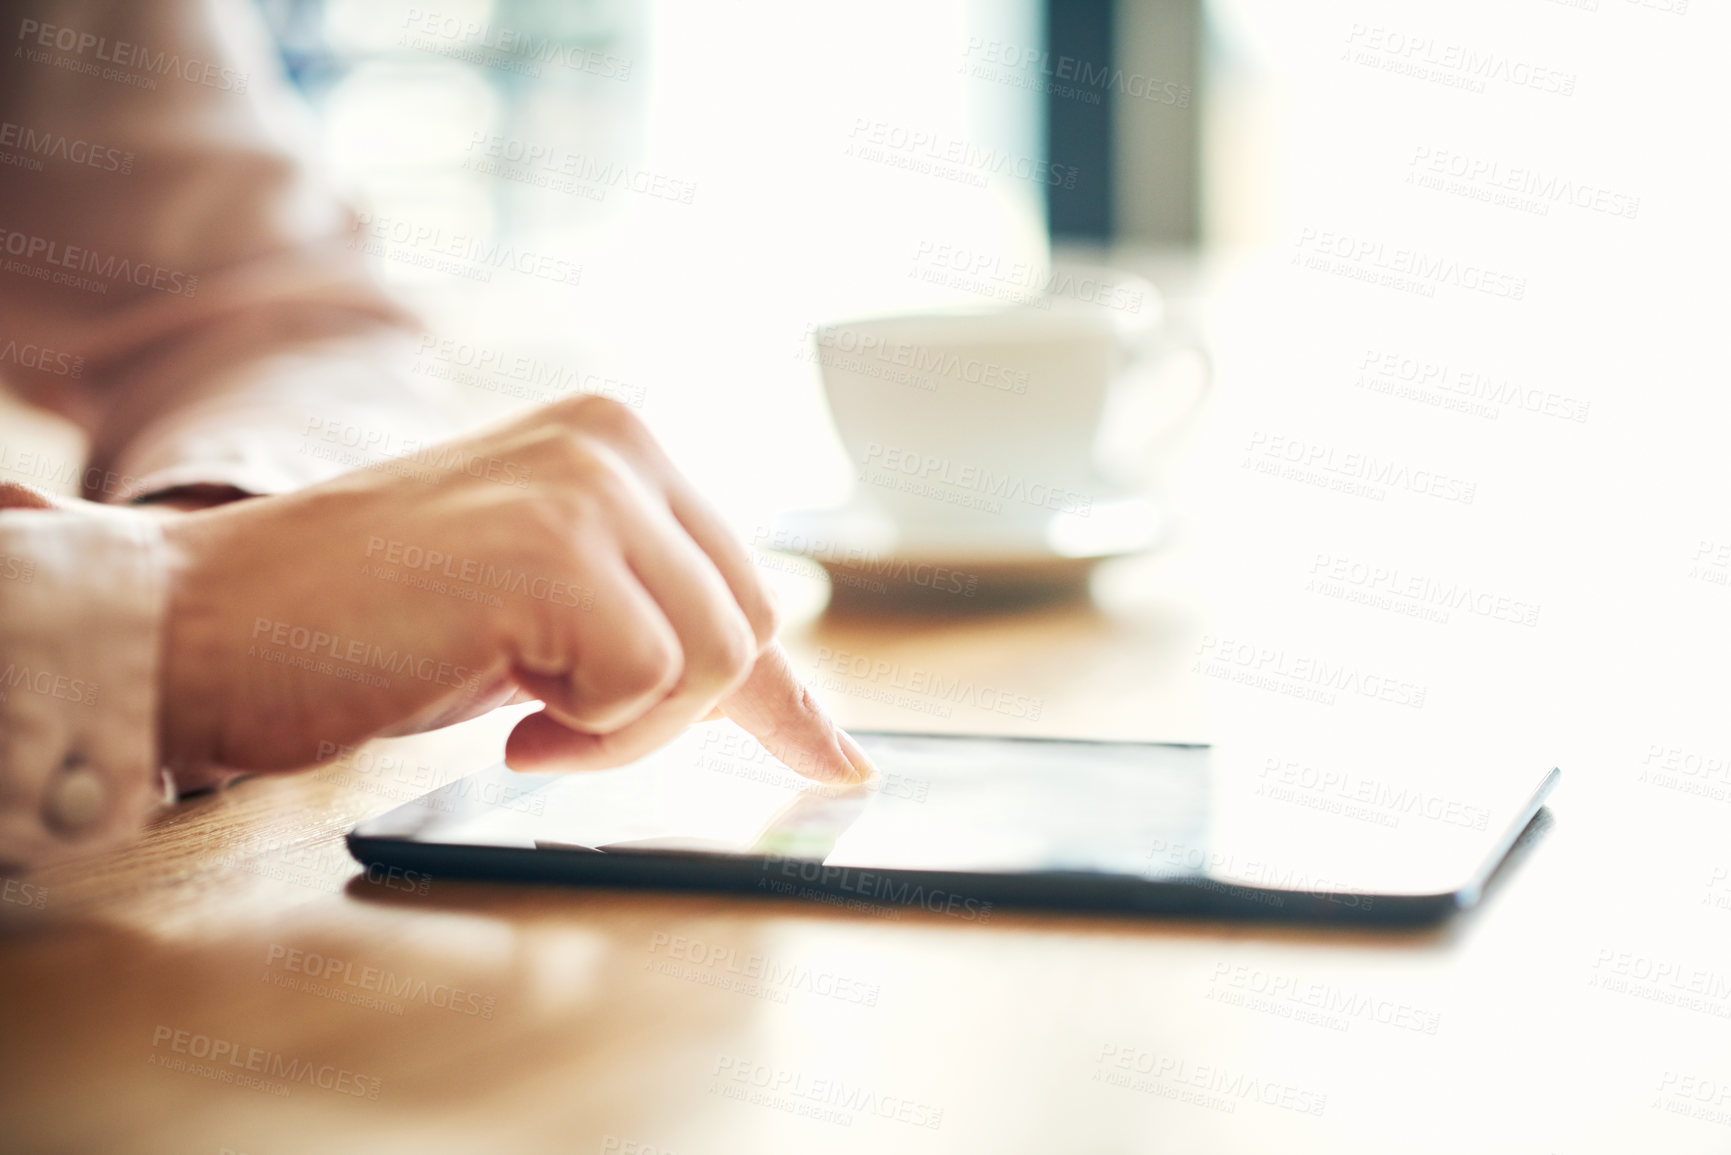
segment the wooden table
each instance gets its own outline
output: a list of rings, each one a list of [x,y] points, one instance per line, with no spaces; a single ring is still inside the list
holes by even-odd
[[[1561,792],[1534,844],[1483,908],[1438,931],[1378,933],[999,912],[986,923],[910,909],[861,914],[784,900],[477,884],[364,874],[341,844],[350,824],[483,763],[499,749],[505,721],[495,717],[436,735],[377,744],[345,766],[252,781],[182,804],[125,853],[7,883],[0,948],[0,1134],[7,1151],[223,1152],[538,1151],[725,1153],[779,1151],[1502,1151],[1725,1150],[1725,976],[1689,977],[1701,950],[1655,946],[1655,926],[1676,924],[1657,903],[1594,904],[1581,879],[1602,877],[1607,842],[1586,829],[1596,806]],[[808,620],[790,639],[805,661],[828,645],[1014,684],[1046,704],[1031,732],[1180,736],[1195,714],[1183,660],[1198,633],[1179,554],[1127,563],[1098,603],[959,619]],[[939,720],[831,693],[845,722],[980,730],[977,718]],[[1706,983],[1688,1009],[1677,984]],[[1682,967],[1682,980],[1651,977],[1666,962]],[[1141,592],[1114,603],[1112,585]]]

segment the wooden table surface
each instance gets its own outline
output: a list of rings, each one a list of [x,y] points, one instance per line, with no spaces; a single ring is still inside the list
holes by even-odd
[[[1723,974],[1692,975],[1701,953],[1654,930],[1682,922],[1625,890],[1603,906],[1587,881],[1605,877],[1606,838],[1585,833],[1596,803],[1564,790],[1486,905],[1442,929],[1385,933],[998,912],[985,923],[905,908],[870,914],[750,897],[505,886],[365,875],[341,843],[351,824],[483,763],[499,749],[505,720],[495,717],[436,735],[381,743],[333,768],[242,783],[181,805],[123,854],[7,882],[0,939],[0,1145],[11,1151],[298,1152],[1233,1151],[1723,1151],[1730,1143]],[[1197,634],[1180,563],[1169,557],[1129,563],[1117,580],[1137,597],[962,619],[807,620],[789,639],[807,663],[826,645],[1012,684],[1046,703],[1031,732],[1178,736],[1195,717],[1183,661]],[[849,723],[980,730],[978,718],[938,719],[832,692],[836,710]],[[1702,931],[1724,936],[1723,908]]]

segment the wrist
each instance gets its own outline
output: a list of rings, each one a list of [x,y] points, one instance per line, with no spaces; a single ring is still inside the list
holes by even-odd
[[[184,789],[208,784],[217,749],[216,735],[220,709],[211,674],[222,667],[216,604],[203,579],[203,560],[208,554],[206,519],[190,511],[163,517],[162,530],[166,548],[166,604],[162,627],[157,724],[160,758]]]

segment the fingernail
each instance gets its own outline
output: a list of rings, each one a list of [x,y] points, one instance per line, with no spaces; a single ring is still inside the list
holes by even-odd
[[[843,752],[849,762],[853,772],[852,782],[857,783],[869,781],[876,775],[877,769],[865,752],[851,736],[838,728],[837,733],[838,741]]]

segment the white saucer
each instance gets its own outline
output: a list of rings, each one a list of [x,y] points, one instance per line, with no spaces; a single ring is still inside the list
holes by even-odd
[[[791,511],[778,518],[766,548],[810,559],[827,569],[833,579],[874,575],[923,583],[924,576],[907,577],[907,571],[936,566],[993,583],[1065,582],[1080,578],[1101,561],[1145,551],[1160,543],[1167,520],[1147,494],[1125,494],[1095,502],[1086,514],[1054,513],[1047,517],[1003,522],[987,517],[934,522],[920,527],[902,526],[863,495],[835,508]],[[837,590],[858,582],[836,580]]]

